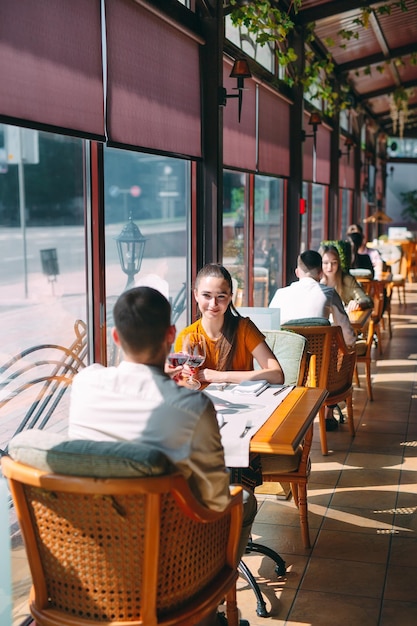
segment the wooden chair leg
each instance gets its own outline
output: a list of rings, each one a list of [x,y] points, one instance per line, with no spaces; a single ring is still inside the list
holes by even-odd
[[[353,415],[353,411],[352,394],[350,394],[346,399],[347,413],[349,430],[352,437],[356,436],[355,435],[355,429]]]
[[[355,383],[358,388],[360,387],[360,382],[358,372],[358,367],[356,363],[355,367],[354,374]]]
[[[300,522],[303,545],[307,549],[311,547],[309,532],[308,518],[307,499],[307,483],[299,483],[298,486],[299,506]]]
[[[229,626],[239,626],[239,622],[237,605],[236,590],[236,586],[234,586],[232,590],[227,594],[226,601],[226,605],[227,621]]]
[[[366,379],[367,391],[368,399],[373,402],[373,394],[371,380],[371,359],[367,359],[365,363]]]
[[[294,502],[297,508],[299,508],[299,502],[298,487],[297,483],[290,483],[292,495]]]
[[[380,323],[377,323],[375,326],[375,332],[377,337],[378,347],[378,351],[381,356],[383,354],[382,345],[381,331],[380,327]]]
[[[320,432],[321,450],[323,455],[328,455],[327,435],[326,430],[325,412],[325,408],[326,407],[322,406],[319,411],[319,426]]]
[[[389,337],[390,339],[392,338],[392,334],[391,317],[391,313],[390,308],[387,313],[388,315],[388,325]]]

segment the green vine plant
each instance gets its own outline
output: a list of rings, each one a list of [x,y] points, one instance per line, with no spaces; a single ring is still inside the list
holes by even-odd
[[[289,42],[296,27],[295,17],[302,7],[302,0],[291,0],[287,10],[280,9],[273,0],[256,0],[241,4],[239,0],[230,0],[232,24],[237,27],[245,27],[256,43],[262,46],[273,43],[279,65],[286,69],[283,82],[291,87],[297,84],[302,84],[304,90],[312,98],[320,98],[325,102],[327,114],[331,115],[336,111],[351,106],[350,91],[348,84],[343,84],[335,90],[334,63],[331,53],[319,58],[311,47],[314,37],[314,23],[308,24],[306,28],[305,62],[303,71],[299,74],[294,64],[297,59],[297,54]],[[378,15],[390,15],[395,7],[404,12],[408,11],[408,5],[417,0],[394,0],[375,7],[365,7],[361,9],[360,16],[353,21],[353,25],[367,29],[373,11]],[[350,42],[360,39],[358,29],[341,29],[337,34],[342,40],[341,47],[346,48]],[[417,52],[410,55],[410,64],[417,65]],[[331,38],[327,38],[324,43],[330,48],[336,44]],[[385,63],[376,67],[377,71],[381,73],[385,71]],[[398,66],[405,64],[403,58],[398,58],[394,61]],[[363,71],[365,75],[371,74],[371,67],[366,67]],[[387,59],[386,64],[391,63]]]

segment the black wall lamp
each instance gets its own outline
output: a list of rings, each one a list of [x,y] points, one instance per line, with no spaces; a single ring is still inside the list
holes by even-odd
[[[346,137],[345,140],[344,145],[346,148],[346,153],[341,150],[339,150],[339,159],[343,156],[347,156],[347,162],[349,163],[350,156],[350,152],[353,146],[355,145],[353,139],[349,137]]]
[[[309,119],[308,124],[312,126],[314,132],[308,135],[303,129],[301,132],[301,139],[303,142],[309,137],[313,137],[314,149],[316,152],[316,138],[318,126],[322,124],[321,116],[319,112],[316,111],[311,113]]]
[[[220,106],[226,106],[228,98],[238,98],[238,119],[240,124],[241,118],[241,113],[243,97],[244,83],[244,78],[251,78],[252,75],[250,71],[248,61],[245,59],[236,59],[229,77],[237,79],[237,85],[234,89],[238,90],[236,94],[228,94],[226,89],[224,87],[220,87],[219,94],[219,102]]]
[[[140,270],[144,254],[144,250],[147,239],[142,234],[137,225],[133,221],[131,211],[129,218],[119,235],[115,237],[121,269],[128,276],[125,290],[132,288],[134,285],[134,277]]]

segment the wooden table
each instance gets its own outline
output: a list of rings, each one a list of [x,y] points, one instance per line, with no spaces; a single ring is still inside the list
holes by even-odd
[[[362,332],[368,321],[373,311],[372,307],[367,309],[359,309],[352,311],[348,313],[349,320],[352,326],[356,333]]]
[[[318,388],[296,387],[275,410],[267,421],[256,433],[252,438],[250,444],[251,452],[269,454],[294,454],[328,394],[327,390]]]

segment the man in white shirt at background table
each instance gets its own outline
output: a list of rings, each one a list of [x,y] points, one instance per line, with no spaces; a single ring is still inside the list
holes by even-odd
[[[288,286],[277,290],[270,304],[270,308],[279,308],[281,325],[294,320],[320,317],[328,319],[331,315],[333,324],[341,327],[346,346],[353,349],[356,341],[356,335],[351,325],[339,295],[334,288],[321,284],[320,280],[322,273],[322,256],[314,250],[306,250],[298,256],[295,274],[299,280],[292,283]],[[338,426],[337,420],[333,416],[331,406],[326,413],[326,430],[336,430]]]

